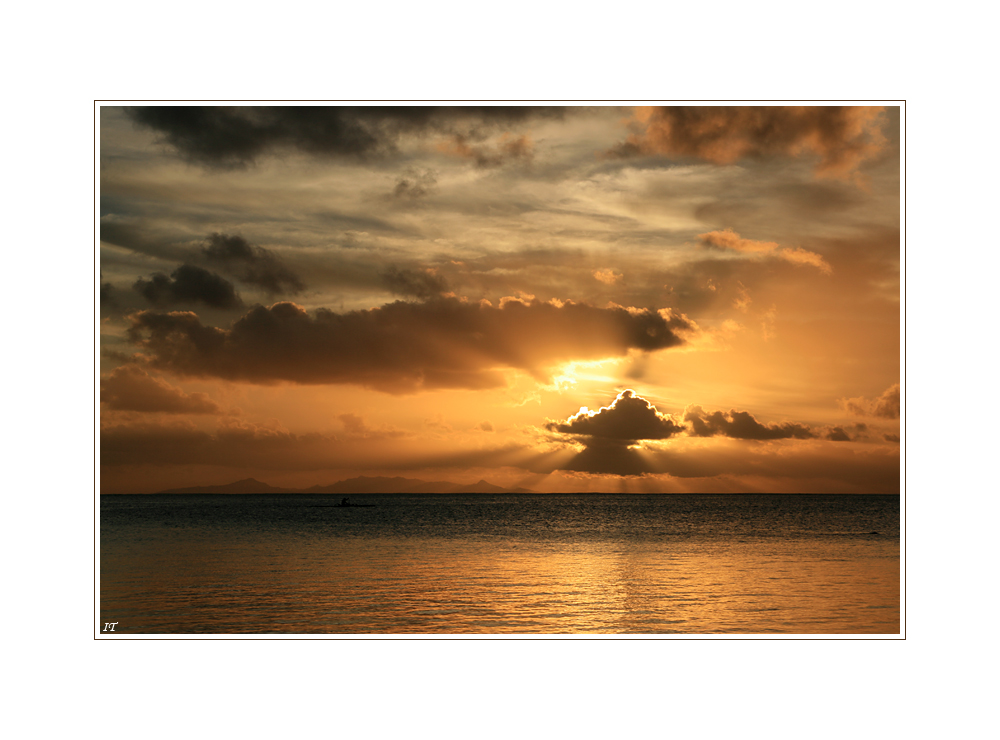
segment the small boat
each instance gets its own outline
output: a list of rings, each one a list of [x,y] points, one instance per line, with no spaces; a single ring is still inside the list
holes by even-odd
[[[377,506],[377,504],[367,504],[351,503],[348,498],[343,498],[341,502],[337,504],[312,504],[312,508],[368,508]]]

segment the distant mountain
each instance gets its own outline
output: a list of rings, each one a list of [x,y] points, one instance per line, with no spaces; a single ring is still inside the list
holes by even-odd
[[[277,488],[252,478],[248,478],[236,482],[224,485],[202,486],[166,490],[159,493],[227,493],[236,494],[259,493],[288,493],[297,492],[296,489]]]
[[[448,491],[452,493],[499,493],[522,492],[533,492],[526,489],[509,489],[491,484],[484,480],[481,480],[474,484],[466,486],[462,486],[455,490]]]
[[[510,489],[494,485],[484,480],[471,484],[458,484],[442,481],[429,482],[417,479],[362,476],[323,486],[318,485],[305,489],[277,488],[251,478],[246,479],[226,485],[203,486],[166,490],[159,493],[298,493],[353,494],[373,493],[384,494],[407,493],[535,493],[532,489],[520,488]]]
[[[482,493],[535,493],[531,490],[523,488],[510,489],[491,484],[484,480],[471,484],[459,484],[443,481],[435,481],[429,482],[418,479],[361,476],[325,486],[315,486],[305,491],[312,493]]]

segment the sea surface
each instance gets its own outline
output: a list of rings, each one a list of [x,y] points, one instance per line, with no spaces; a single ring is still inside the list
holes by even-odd
[[[114,634],[693,634],[900,634],[900,504],[898,495],[431,494],[351,495],[351,503],[369,506],[338,507],[341,495],[162,495],[101,495],[99,554],[99,626],[115,622]]]

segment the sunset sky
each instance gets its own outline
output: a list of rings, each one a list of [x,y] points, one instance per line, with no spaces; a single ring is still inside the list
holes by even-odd
[[[366,474],[525,487],[539,491],[730,492],[897,492],[900,472],[900,110],[890,105],[862,107],[269,107],[101,107],[99,118],[100,491],[146,492],[253,477],[276,486],[306,487]]]

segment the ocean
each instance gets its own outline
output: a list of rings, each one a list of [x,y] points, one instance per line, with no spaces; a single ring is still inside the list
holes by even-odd
[[[106,495],[100,495],[99,618],[100,635],[272,635],[471,635],[665,635],[900,634],[900,501],[897,495],[443,494],[350,495],[351,507],[338,507],[342,496],[298,494],[256,495],[214,494]]]

